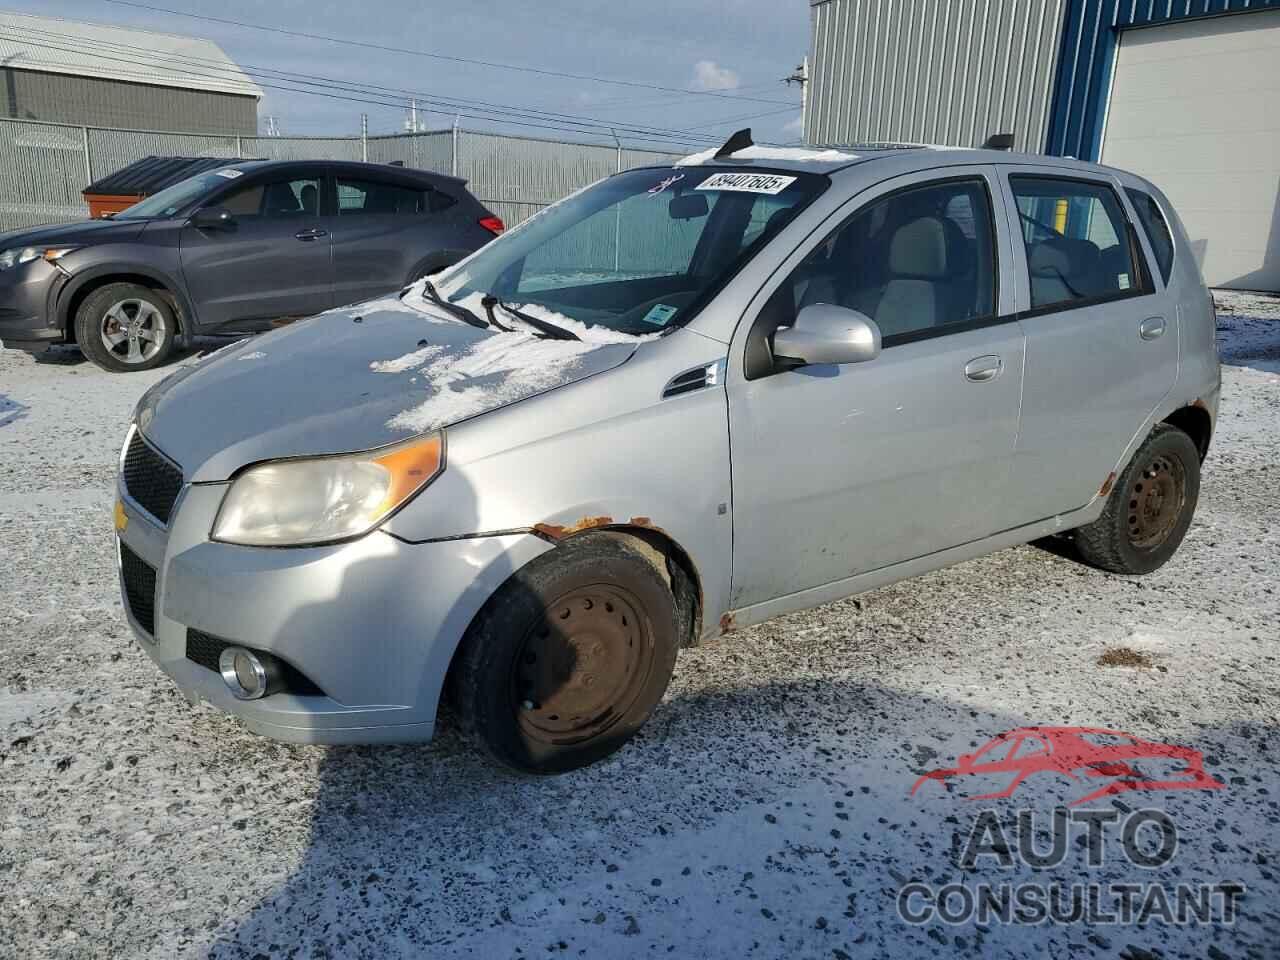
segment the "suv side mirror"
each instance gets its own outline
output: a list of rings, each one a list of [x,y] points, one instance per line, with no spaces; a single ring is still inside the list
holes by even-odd
[[[868,361],[877,358],[881,349],[881,332],[873,320],[858,311],[827,303],[817,303],[804,307],[799,313],[793,327],[777,329],[773,341],[774,359],[790,366],[813,364],[844,364]]]
[[[225,208],[217,205],[201,208],[191,218],[190,223],[194,226],[201,229],[226,229],[235,226],[236,222],[234,216]]]

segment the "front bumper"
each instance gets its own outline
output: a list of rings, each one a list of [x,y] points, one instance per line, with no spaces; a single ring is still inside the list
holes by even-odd
[[[208,534],[227,484],[186,485],[165,528],[130,499],[122,483],[118,489],[127,523],[118,533],[120,542],[156,571],[153,636],[133,616],[121,577],[122,603],[140,646],[193,703],[201,699],[241,719],[254,732],[288,742],[334,744],[412,742],[430,739],[447,666],[473,615],[513,571],[551,546],[541,539],[524,534],[411,544],[379,531],[347,544],[283,549],[244,547],[209,541]],[[324,694],[304,697],[281,692],[252,702],[235,699],[218,674],[186,658],[187,628],[273,654],[304,673]]]
[[[51,306],[55,289],[62,281],[63,275],[57,268],[41,260],[0,271],[0,340],[6,348],[36,353],[42,352],[55,343],[64,342],[64,332],[58,325]]]

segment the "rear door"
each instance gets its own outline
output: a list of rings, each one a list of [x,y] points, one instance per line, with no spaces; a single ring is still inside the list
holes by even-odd
[[[328,309],[331,304],[331,256],[328,236],[320,224],[318,212],[324,175],[316,167],[305,171],[273,171],[273,175],[257,177],[210,201],[227,209],[235,219],[229,227],[203,230],[189,223],[182,229],[180,242],[183,271],[202,329],[288,317],[305,317]]]
[[[1001,168],[1011,229],[1021,242],[1015,244],[1022,326],[1027,342],[1021,422],[1005,526],[1016,526],[1082,507],[1101,492],[1130,442],[1176,382],[1179,359],[1178,315],[1165,298],[1162,279],[1130,218],[1130,210],[1115,180],[1103,175],[1010,166]]]
[[[415,266],[431,251],[424,242],[423,233],[432,220],[452,204],[452,198],[419,183],[362,172],[353,175],[338,168],[335,173],[336,203],[334,214],[325,220],[332,236],[335,275],[334,300],[336,305],[355,303],[394,291],[410,279]]]

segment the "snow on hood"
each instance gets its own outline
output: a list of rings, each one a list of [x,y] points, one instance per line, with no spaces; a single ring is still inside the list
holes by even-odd
[[[860,159],[858,155],[847,153],[832,149],[820,150],[797,148],[778,148],[753,145],[734,152],[731,156],[724,158],[726,162],[741,160],[768,160],[798,162],[852,162]],[[688,156],[676,161],[675,166],[695,166],[707,163],[715,159],[715,155],[720,148],[716,147]]]
[[[403,300],[393,297],[329,312],[224,349],[198,363],[185,366],[144,394],[134,414],[139,427],[152,443],[183,467],[186,478],[200,482],[222,481],[246,464],[277,458],[328,455],[370,449],[453,424],[617,366],[630,357],[642,339],[576,324],[582,342],[541,339],[522,331],[507,333],[473,327],[415,299],[412,291]],[[568,317],[552,320],[568,327]]]

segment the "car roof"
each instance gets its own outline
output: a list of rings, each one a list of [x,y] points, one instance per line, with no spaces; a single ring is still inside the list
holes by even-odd
[[[861,175],[873,163],[877,168],[891,166],[894,175],[958,165],[993,164],[1012,164],[1061,168],[1065,166],[1101,174],[1123,173],[1111,168],[1066,157],[988,149],[918,144],[877,142],[873,143],[796,148],[752,146],[717,159],[714,149],[683,158],[674,165],[754,169],[830,175],[840,174]]]
[[[408,178],[463,186],[467,181],[463,178],[437,172],[412,167],[388,164],[340,160],[252,160],[230,161],[223,167],[238,169],[246,172],[261,172],[284,167],[301,170],[330,169],[338,173],[354,175],[364,174]]]

